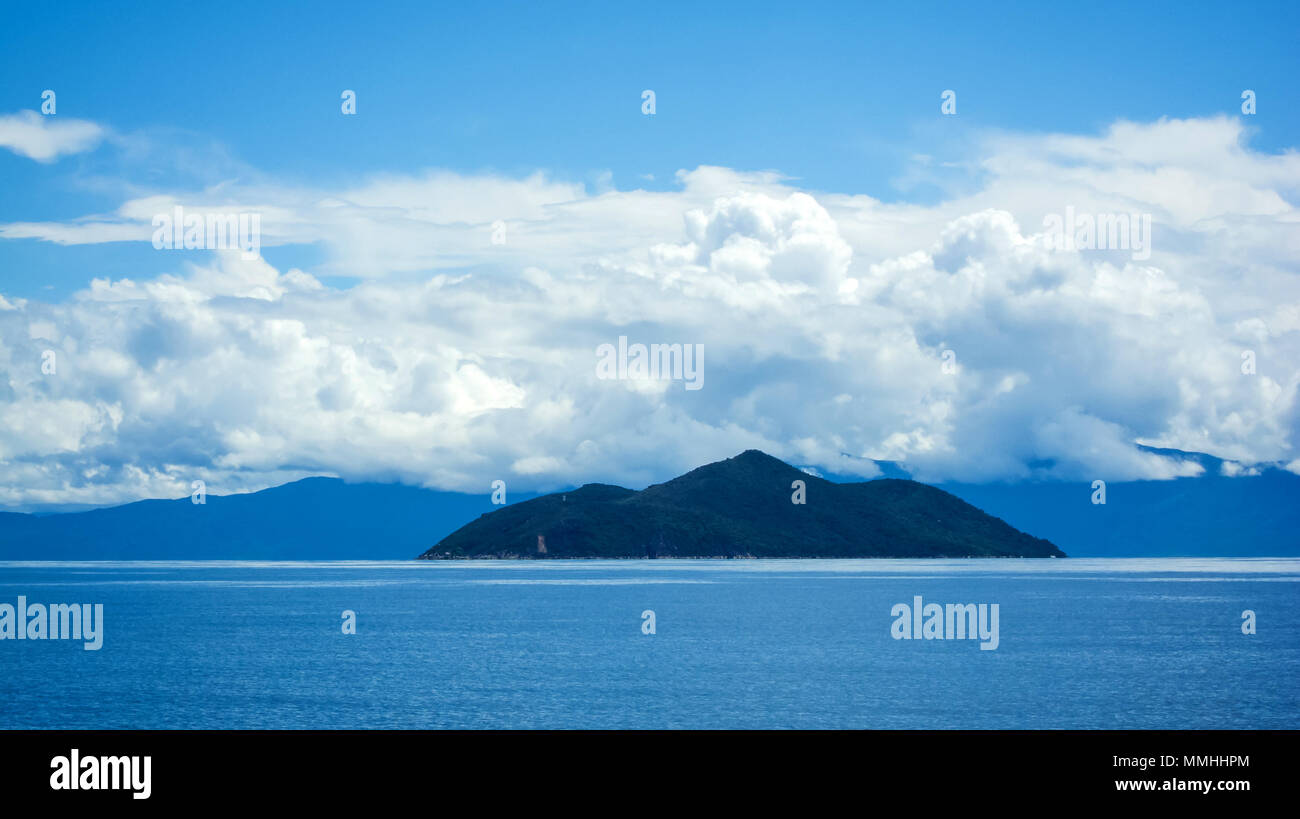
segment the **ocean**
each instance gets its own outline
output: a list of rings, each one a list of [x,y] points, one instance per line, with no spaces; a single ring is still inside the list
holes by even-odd
[[[1300,729],[1300,559],[1255,559],[458,561],[454,562],[0,562],[0,605],[103,604],[99,650],[86,650],[87,640],[0,639],[0,728],[117,729],[588,728],[1223,729]],[[965,638],[935,626],[942,639],[925,639],[919,618],[931,603],[996,607],[996,640]]]

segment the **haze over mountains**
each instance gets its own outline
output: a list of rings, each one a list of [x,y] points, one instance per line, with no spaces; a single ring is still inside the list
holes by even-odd
[[[46,516],[0,513],[0,559],[238,559],[283,560],[410,559],[439,538],[483,512],[494,509],[488,492],[478,495],[434,491],[395,484],[349,484],[335,478],[309,478],[254,493],[223,496],[208,495],[204,504],[194,504],[189,497],[176,500],[149,500],[106,509]],[[521,492],[521,500],[532,496]]]
[[[0,513],[0,559],[385,559],[404,560],[421,554],[483,514],[504,509],[491,504],[489,486],[480,494],[450,493],[393,484],[350,484],[334,478],[311,478],[255,493],[224,496],[210,494],[205,505],[192,504],[189,498],[147,501],[85,512],[44,515]],[[1049,541],[1072,557],[1169,556],[1300,556],[1300,477],[1281,469],[1264,469],[1257,476],[1223,476],[1223,462],[1205,455],[1181,454],[1204,465],[1206,476],[1173,480],[1108,483],[1106,505],[1093,505],[1090,483],[942,484],[938,487],[1019,530]],[[809,485],[808,504],[814,507],[823,486],[810,476],[800,475]],[[907,477],[897,465],[882,464],[887,477]],[[511,507],[535,496],[511,490]],[[791,506],[788,480],[778,501]],[[605,492],[631,494],[631,490],[608,486]]]
[[[1300,556],[1300,476],[1279,467],[1256,467],[1253,474],[1232,475],[1236,465],[1206,454],[1140,447],[1150,452],[1200,464],[1202,476],[1162,481],[1106,482],[1106,504],[1093,504],[1092,482],[1030,482],[1015,484],[976,484],[942,483],[936,485],[1024,530],[1047,536],[1073,556],[1141,556],[1164,557],[1199,556]]]

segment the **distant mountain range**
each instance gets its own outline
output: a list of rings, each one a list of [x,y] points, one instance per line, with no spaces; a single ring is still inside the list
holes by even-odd
[[[194,504],[189,497],[177,500],[148,500],[100,510],[50,515],[0,513],[0,559],[245,559],[268,560],[411,559],[445,534],[493,507],[488,492],[478,495],[435,491],[394,484],[349,484],[334,478],[309,478],[258,492],[224,496],[208,495],[204,504]],[[532,493],[519,493],[518,499],[534,497]]]
[[[265,560],[406,559],[432,550],[485,513],[502,514],[502,529],[534,494],[509,492],[510,507],[492,506],[488,486],[481,494],[453,493],[392,484],[350,484],[333,478],[311,478],[254,493],[207,497],[206,505],[191,504],[190,499],[146,501],[91,511],[42,515],[0,513],[0,559],[261,559]],[[938,499],[948,493],[1020,530],[1046,539],[1072,557],[1181,556],[1300,556],[1300,477],[1282,469],[1264,469],[1258,475],[1225,477],[1223,462],[1206,455],[1161,450],[1166,455],[1194,460],[1205,467],[1205,476],[1165,481],[1108,482],[1106,505],[1093,505],[1090,482],[1033,482],[1013,484],[938,484]],[[782,468],[783,492],[758,495],[736,491],[707,514],[763,514],[768,503],[786,512],[807,511],[817,521],[821,502],[833,498],[879,497],[887,501],[891,486],[911,481],[879,480],[847,485],[848,495],[805,473],[783,480],[797,470],[773,458]],[[624,498],[651,493],[633,506],[649,509],[654,498],[694,505],[693,493],[671,498],[689,474],[641,492],[599,485],[558,494],[560,504]],[[790,509],[791,480],[806,480],[807,505]],[[908,473],[898,464],[880,463],[887,477],[906,478]],[[634,530],[658,549],[659,530]],[[733,492],[725,481],[707,483],[709,492]],[[518,549],[536,549],[536,531]],[[641,526],[659,526],[652,517],[641,520]],[[548,537],[548,552],[562,545]],[[876,490],[851,489],[881,484]],[[672,528],[663,530],[667,544]]]
[[[703,467],[638,492],[601,483],[529,500],[484,515],[447,536],[420,557],[427,559],[490,557],[515,558],[819,557],[826,558],[903,557],[1064,557],[1063,553],[1048,541],[1025,534],[944,491],[909,480],[887,479],[842,485],[815,477],[755,449]]]
[[[1213,472],[1201,477],[1159,481],[1107,482],[1105,505],[1091,503],[1093,491],[1089,482],[1052,482],[1008,484],[970,484],[942,483],[937,486],[1021,528],[1048,537],[1074,557],[1181,556],[1230,556],[1235,557],[1300,556],[1300,476],[1280,469],[1268,469],[1258,475],[1229,477]]]

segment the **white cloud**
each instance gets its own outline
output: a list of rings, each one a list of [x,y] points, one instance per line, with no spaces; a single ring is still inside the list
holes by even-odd
[[[13,114],[0,115],[0,146],[20,155],[42,162],[51,162],[62,155],[79,153],[93,148],[105,136],[105,129],[90,121],[67,118],[55,115],[44,116],[28,109]]]
[[[0,300],[0,396],[8,422],[0,431],[0,504],[119,501],[150,494],[185,495],[193,477],[219,492],[274,484],[304,474],[334,474],[484,492],[500,477],[522,491],[600,480],[637,486],[755,447],[822,473],[877,475],[869,458],[902,460],[923,479],[1167,478],[1198,473],[1200,466],[1139,450],[1140,444],[1203,451],[1232,461],[1237,475],[1262,462],[1297,463],[1300,336],[1295,156],[1253,153],[1232,119],[1121,123],[1097,137],[999,135],[982,145],[983,190],[926,207],[801,190],[779,176],[705,167],[679,174],[677,191],[588,191],[538,174],[517,180],[438,173],[377,179],[340,192],[229,186],[191,196],[173,193],[131,200],[101,222],[134,229],[174,203],[263,211],[264,245],[320,242],[328,259],[309,272],[240,259],[238,253],[184,254],[183,270],[146,280],[97,279],[67,304]],[[596,379],[595,348],[624,334],[632,341],[704,344],[708,379],[703,391]],[[1042,216],[1065,210],[1153,213],[1153,253],[1142,261],[1122,252],[1054,249],[1045,241]],[[364,283],[342,291],[319,283],[323,273],[359,276]],[[41,373],[41,351],[58,351],[58,374]],[[1241,374],[1241,351],[1256,352],[1257,374]],[[491,243],[491,223],[506,222],[506,244]]]

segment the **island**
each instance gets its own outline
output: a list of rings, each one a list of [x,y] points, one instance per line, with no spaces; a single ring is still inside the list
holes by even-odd
[[[578,489],[534,498],[489,512],[452,532],[418,557],[422,559],[701,558],[887,558],[1066,557],[1053,543],[1022,532],[945,491],[916,481],[885,478],[852,483],[837,483],[820,478],[755,449],[729,459],[708,464],[671,480],[638,491],[607,484],[587,484]]]

